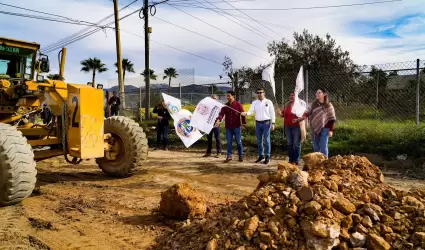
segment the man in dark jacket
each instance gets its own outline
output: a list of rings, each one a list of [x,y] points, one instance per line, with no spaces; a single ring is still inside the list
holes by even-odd
[[[159,149],[160,145],[161,137],[163,137],[163,148],[164,150],[168,150],[169,137],[168,138],[169,122],[171,116],[167,109],[166,110],[165,105],[162,101],[154,108],[153,113],[157,114],[158,118],[157,127],[156,132],[157,130],[157,145],[156,149]]]
[[[117,116],[119,111],[120,102],[120,98],[117,96],[117,92],[115,91],[113,91],[113,95],[109,100],[108,104],[110,105],[111,112],[111,116]]]
[[[52,112],[51,111],[47,105],[48,104],[43,104],[43,110],[42,108],[41,118],[43,119],[43,123],[46,124],[48,124],[51,120],[52,116]]]

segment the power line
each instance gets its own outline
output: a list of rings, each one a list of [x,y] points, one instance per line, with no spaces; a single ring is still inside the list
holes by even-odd
[[[14,12],[0,11],[0,14],[2,14],[14,16],[24,17],[41,20],[50,21],[54,22],[72,24],[77,25],[88,26],[92,26],[99,27],[99,26],[94,24],[90,24],[86,22],[77,21],[69,21],[58,19],[41,16],[24,14]]]
[[[175,3],[173,2],[180,3],[189,3],[195,1],[193,0],[169,0],[170,3]],[[258,0],[231,0],[228,2],[251,2],[256,1]],[[220,1],[216,1],[214,2],[208,2],[211,3],[223,3]]]
[[[199,55],[183,50],[166,44],[150,39],[150,41],[154,42],[167,47],[171,48],[175,50],[177,50],[184,53],[189,54],[196,57],[212,62],[216,64],[222,65],[222,63],[216,61]],[[124,30],[121,29],[122,32],[130,34],[144,39],[144,36],[139,35],[128,31]]]
[[[254,56],[262,58],[266,60],[267,60],[267,58],[254,54],[250,52],[237,47],[223,42],[218,40],[214,38],[209,37],[200,33],[191,30],[178,25],[162,19],[157,17],[153,17],[155,18],[169,24],[180,28],[190,32],[206,38],[219,43],[230,47],[238,50],[249,54]]]
[[[249,42],[234,35],[230,33],[207,22],[187,12],[179,8],[169,4],[168,5],[192,17],[214,28],[237,39],[254,47],[261,50],[266,52],[268,53],[267,51]]]
[[[91,28],[92,27],[88,27],[68,36],[58,41],[48,45],[41,49],[45,50],[56,47],[57,46],[82,34],[85,32],[90,30]],[[99,24],[114,16],[114,13],[113,13],[109,15],[96,22],[96,24]],[[134,1],[128,4],[119,10],[120,11],[121,11],[129,7],[133,4],[137,2],[139,0],[134,0]],[[109,26],[108,24],[107,26]],[[93,32],[92,34],[94,34]],[[87,37],[86,35],[85,37]]]
[[[68,41],[66,41],[57,45],[52,48],[48,48],[47,51],[44,52],[49,53],[51,52],[78,41],[91,35],[101,30],[103,30],[103,28],[98,28],[94,30],[87,32],[86,33],[79,36],[71,39]],[[122,20],[140,11],[141,10],[136,10],[120,18],[119,20]],[[113,29],[115,28],[109,26],[114,23],[114,21],[110,22],[103,27]]]
[[[237,10],[254,11],[281,11],[300,10],[304,10],[321,9],[336,8],[347,7],[351,7],[368,5],[383,4],[385,3],[400,2],[404,0],[389,0],[387,1],[380,1],[363,3],[353,4],[336,5],[320,6],[303,7],[281,8],[240,8]],[[216,8],[209,8],[201,6],[197,6],[188,4],[183,7],[193,8],[210,9],[218,9]],[[236,9],[222,9],[221,10],[233,11]],[[181,6],[185,3],[183,3],[179,5]]]
[[[224,14],[231,16],[230,14],[224,11],[221,11],[225,13],[225,14],[218,12],[220,11],[212,10],[213,11],[231,21],[252,32],[268,40],[269,39],[274,39],[266,34],[260,32],[254,27],[239,19],[233,16],[232,17],[240,22],[242,22],[239,23],[228,17]],[[207,1],[205,1],[209,4],[213,6],[219,8],[211,2]],[[206,6],[205,4],[197,0],[194,0],[197,2]],[[246,24],[246,26],[243,25],[241,23]]]
[[[282,37],[282,36],[273,30],[261,23],[255,19],[248,15],[242,11],[238,9],[234,6],[225,0],[222,0],[222,1],[236,10],[237,10],[241,13],[257,23],[264,27],[273,33],[280,37]]]

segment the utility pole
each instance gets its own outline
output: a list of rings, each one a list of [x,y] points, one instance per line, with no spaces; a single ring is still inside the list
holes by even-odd
[[[145,42],[145,72],[146,70],[145,78],[146,86],[145,91],[146,95],[145,99],[146,103],[145,108],[145,119],[149,121],[150,111],[150,75],[149,54],[149,35],[151,32],[151,30],[149,26],[149,12],[148,14],[149,9],[149,5],[148,0],[144,0],[143,16],[144,16]]]
[[[123,79],[122,62],[121,46],[120,39],[120,32],[119,17],[119,13],[118,0],[113,0],[114,4],[115,27],[117,57],[118,73],[119,93],[122,100],[122,107],[125,108],[124,87]]]

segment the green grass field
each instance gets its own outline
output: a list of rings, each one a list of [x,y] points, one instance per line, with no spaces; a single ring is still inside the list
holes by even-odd
[[[399,122],[381,121],[372,119],[352,120],[344,119],[346,120],[338,120],[335,126],[334,136],[329,140],[329,146],[331,155],[342,154],[367,153],[377,154],[392,158],[401,154],[406,154],[410,157],[415,158],[419,158],[425,155],[425,125],[417,127],[414,122]],[[271,136],[273,150],[279,152],[286,153],[286,141],[283,134],[283,119],[279,117],[276,122],[276,129]],[[244,147],[257,147],[255,132],[255,121],[253,116],[247,118],[247,124],[246,129],[243,133],[243,141]],[[152,131],[151,127],[156,126],[156,120],[142,122],[142,126],[146,129],[150,140],[150,145],[155,145],[156,136],[155,131]],[[306,140],[303,145],[303,153],[307,153],[313,151],[309,133]],[[170,136],[170,141],[173,146],[183,146],[180,140],[171,129]],[[193,147],[205,147],[206,141],[205,135],[201,140],[196,143]],[[196,106],[185,106],[183,108],[193,112]],[[223,124],[221,131],[223,142],[224,143],[225,130]],[[250,105],[244,105],[244,109],[248,110]]]

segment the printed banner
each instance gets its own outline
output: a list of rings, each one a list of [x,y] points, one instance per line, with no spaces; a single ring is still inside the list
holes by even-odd
[[[276,90],[275,86],[274,73],[275,62],[274,61],[271,65],[264,69],[263,68],[262,75],[262,80],[270,82],[273,92],[274,95],[276,95]]]
[[[175,120],[175,114],[182,110],[181,104],[181,100],[173,97],[169,95],[162,93],[162,94],[164,101],[165,104],[172,118]]]
[[[190,111],[186,110],[182,110],[174,114],[174,125],[176,133],[180,138],[184,144],[187,148],[197,141],[202,137],[202,135],[198,129],[190,125],[191,120],[192,118],[192,114]]]
[[[200,101],[197,105],[190,123],[190,125],[206,133],[210,133],[214,126],[215,122],[219,115],[221,110],[224,106],[223,104],[215,100],[210,97],[206,97]]]

